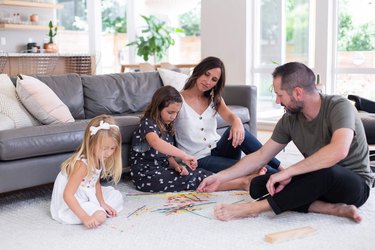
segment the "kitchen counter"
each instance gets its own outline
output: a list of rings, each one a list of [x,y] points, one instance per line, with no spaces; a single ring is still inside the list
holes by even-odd
[[[11,76],[16,76],[17,74],[40,75],[56,75],[69,73],[86,74],[95,74],[96,66],[96,61],[94,55],[71,53],[21,53],[11,52],[7,53],[1,52],[0,56],[4,60],[5,57],[6,63],[2,66],[0,63],[0,73],[5,73]]]

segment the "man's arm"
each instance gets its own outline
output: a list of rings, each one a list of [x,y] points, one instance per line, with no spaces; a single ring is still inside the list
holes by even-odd
[[[354,130],[347,128],[340,128],[335,131],[332,136],[330,143],[323,147],[312,155],[288,168],[291,174],[293,172],[293,176],[315,171],[321,169],[330,167],[336,164],[347,156],[354,134]]]
[[[259,150],[251,154],[247,155],[230,168],[223,170],[216,174],[208,177],[204,179],[198,187],[197,191],[202,192],[211,192],[217,190],[220,184],[234,179],[254,173],[258,171],[265,165],[285,147],[285,145],[277,143],[270,138]]]
[[[352,140],[353,140],[354,132],[352,129],[346,128],[340,128],[335,131],[332,136],[330,143],[323,147],[315,153],[310,156],[283,170],[271,176],[267,184],[267,188],[271,195],[278,192],[286,185],[282,185],[275,191],[275,184],[284,182],[295,176],[315,171],[333,166],[346,157],[349,151]]]

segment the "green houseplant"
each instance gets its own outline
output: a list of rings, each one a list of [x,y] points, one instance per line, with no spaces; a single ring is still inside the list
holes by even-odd
[[[52,20],[50,20],[48,25],[49,29],[49,30],[48,34],[47,34],[49,38],[49,42],[44,44],[43,48],[44,48],[46,52],[49,52],[54,53],[58,52],[58,48],[56,44],[54,43],[53,39],[57,34],[58,27],[53,25]]]
[[[146,21],[147,27],[142,30],[142,36],[137,36],[135,41],[128,43],[127,46],[136,46],[137,51],[137,55],[143,58],[147,62],[152,55],[154,58],[154,63],[161,60],[164,56],[167,50],[170,46],[175,44],[175,40],[173,39],[172,34],[177,33],[184,33],[184,30],[178,28],[174,28],[169,26],[163,21],[161,21],[154,16],[141,16]]]

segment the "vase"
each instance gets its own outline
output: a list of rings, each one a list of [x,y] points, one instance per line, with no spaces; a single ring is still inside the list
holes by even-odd
[[[46,53],[56,53],[58,52],[58,48],[57,44],[53,43],[44,43],[43,48]]]

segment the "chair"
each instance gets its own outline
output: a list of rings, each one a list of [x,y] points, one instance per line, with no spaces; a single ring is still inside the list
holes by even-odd
[[[375,101],[372,101],[362,97],[355,95],[348,95],[348,99],[354,102],[355,106],[359,112],[365,131],[367,140],[370,150],[370,155],[371,167],[375,172]]]

